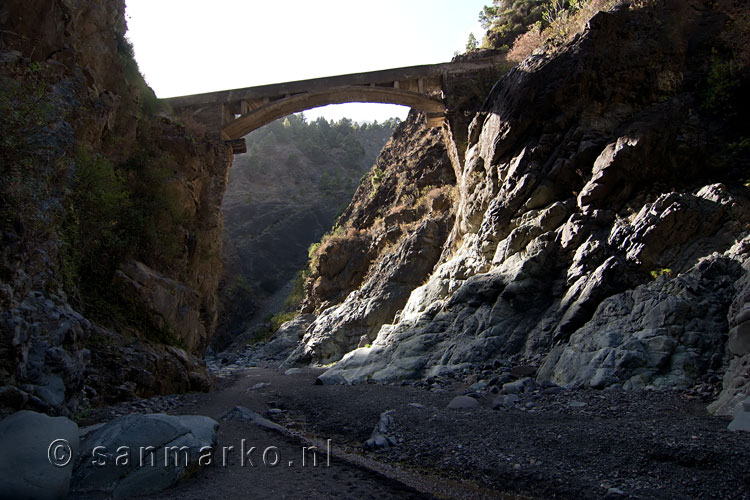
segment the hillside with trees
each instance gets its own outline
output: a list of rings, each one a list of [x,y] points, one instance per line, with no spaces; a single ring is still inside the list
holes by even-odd
[[[235,158],[222,208],[225,216],[224,246],[223,255],[225,270],[220,290],[221,310],[216,345],[219,349],[252,326],[257,328],[247,338],[266,333],[270,327],[270,316],[277,312],[292,289],[291,281],[306,266],[309,246],[318,241],[348,204],[361,179],[370,169],[378,153],[391,135],[400,120],[359,124],[345,118],[335,123],[321,118],[310,122],[301,114],[287,116],[246,136],[248,152]],[[272,296],[275,300],[266,307],[266,303]]]

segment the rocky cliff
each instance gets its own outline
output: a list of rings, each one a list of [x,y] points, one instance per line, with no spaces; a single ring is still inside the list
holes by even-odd
[[[595,15],[582,33],[561,49],[535,52],[497,82],[470,126],[463,160],[449,162],[452,133],[425,129],[416,115],[409,118],[380,157],[370,185],[363,184],[344,215],[346,234],[323,244],[317,255],[305,310],[315,315],[299,334],[305,336],[286,364],[308,360],[320,364],[337,361],[320,379],[327,384],[455,376],[489,380],[497,367],[518,366],[517,372],[535,376],[540,383],[601,388],[618,385],[627,389],[703,387],[703,391],[724,390],[711,410],[727,413],[748,390],[747,294],[750,248],[747,176],[749,129],[741,117],[749,111],[738,90],[748,83],[744,48],[748,37],[747,15],[726,5],[697,1],[631,2]],[[403,187],[430,188],[426,201],[400,203]]]
[[[217,305],[216,290],[221,270],[221,205],[231,153],[219,138],[189,130],[163,109],[139,73],[125,34],[124,1],[95,2],[38,0],[29,2],[7,1],[0,4],[0,111],[1,147],[0,224],[3,249],[0,261],[0,409],[3,413],[26,407],[50,413],[68,414],[91,402],[209,387],[210,377],[201,358],[216,325]]]
[[[326,363],[339,359],[343,353],[373,341],[381,325],[390,321],[398,310],[403,307],[411,291],[425,280],[439,258],[453,222],[452,200],[455,193],[455,173],[448,154],[443,133],[438,129],[426,128],[423,115],[412,113],[404,124],[399,126],[380,154],[368,177],[359,185],[352,202],[338,220],[338,226],[313,253],[306,301],[302,308],[302,313],[313,313],[318,315],[307,329],[304,340],[287,362],[312,361]]]

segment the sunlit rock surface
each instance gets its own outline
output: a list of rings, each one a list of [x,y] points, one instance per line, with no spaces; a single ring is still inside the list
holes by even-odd
[[[722,373],[729,361],[722,397],[712,409],[724,413],[737,404],[747,385],[745,370],[750,357],[745,333],[748,272],[748,199],[731,166],[717,166],[706,132],[716,118],[701,108],[698,85],[720,20],[708,11],[698,11],[680,2],[670,2],[655,16],[629,9],[595,15],[585,32],[555,56],[532,55],[498,82],[471,126],[465,159],[458,176],[453,230],[429,279],[413,289],[408,300],[367,344],[339,343],[335,328],[310,329],[297,352],[310,352],[313,362],[344,357],[320,377],[322,381],[356,383],[416,378],[459,372],[465,367],[498,359],[516,362],[542,359],[536,379],[568,386],[643,388],[684,388]],[[347,296],[351,311],[384,297],[365,285]],[[322,310],[315,324],[326,324],[339,306]],[[386,261],[381,253],[372,268]],[[670,16],[667,24],[657,16]]]

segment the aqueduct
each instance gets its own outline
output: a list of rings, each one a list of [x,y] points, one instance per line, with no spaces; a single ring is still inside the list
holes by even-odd
[[[179,114],[188,114],[201,123],[211,128],[220,129],[224,139],[232,144],[235,153],[245,152],[244,136],[256,129],[286,115],[325,105],[352,102],[386,103],[404,105],[426,112],[429,126],[437,126],[443,123],[446,109],[443,99],[447,78],[452,75],[474,73],[501,65],[505,59],[501,57],[488,57],[466,61],[406,67],[297,81],[163,99]]]

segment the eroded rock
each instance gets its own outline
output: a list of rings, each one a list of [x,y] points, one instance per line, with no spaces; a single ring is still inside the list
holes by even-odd
[[[171,416],[164,414],[123,416],[111,421],[86,435],[81,445],[81,453],[73,476],[72,491],[82,494],[106,494],[118,498],[146,495],[160,491],[173,485],[197,467],[207,464],[217,440],[218,423],[209,417],[199,416]]]
[[[79,452],[79,433],[77,424],[64,417],[53,417],[25,410],[13,414],[0,422],[0,433],[3,443],[0,452],[0,499],[13,499],[30,498],[42,500],[53,500],[66,498],[69,488],[74,464]]]

